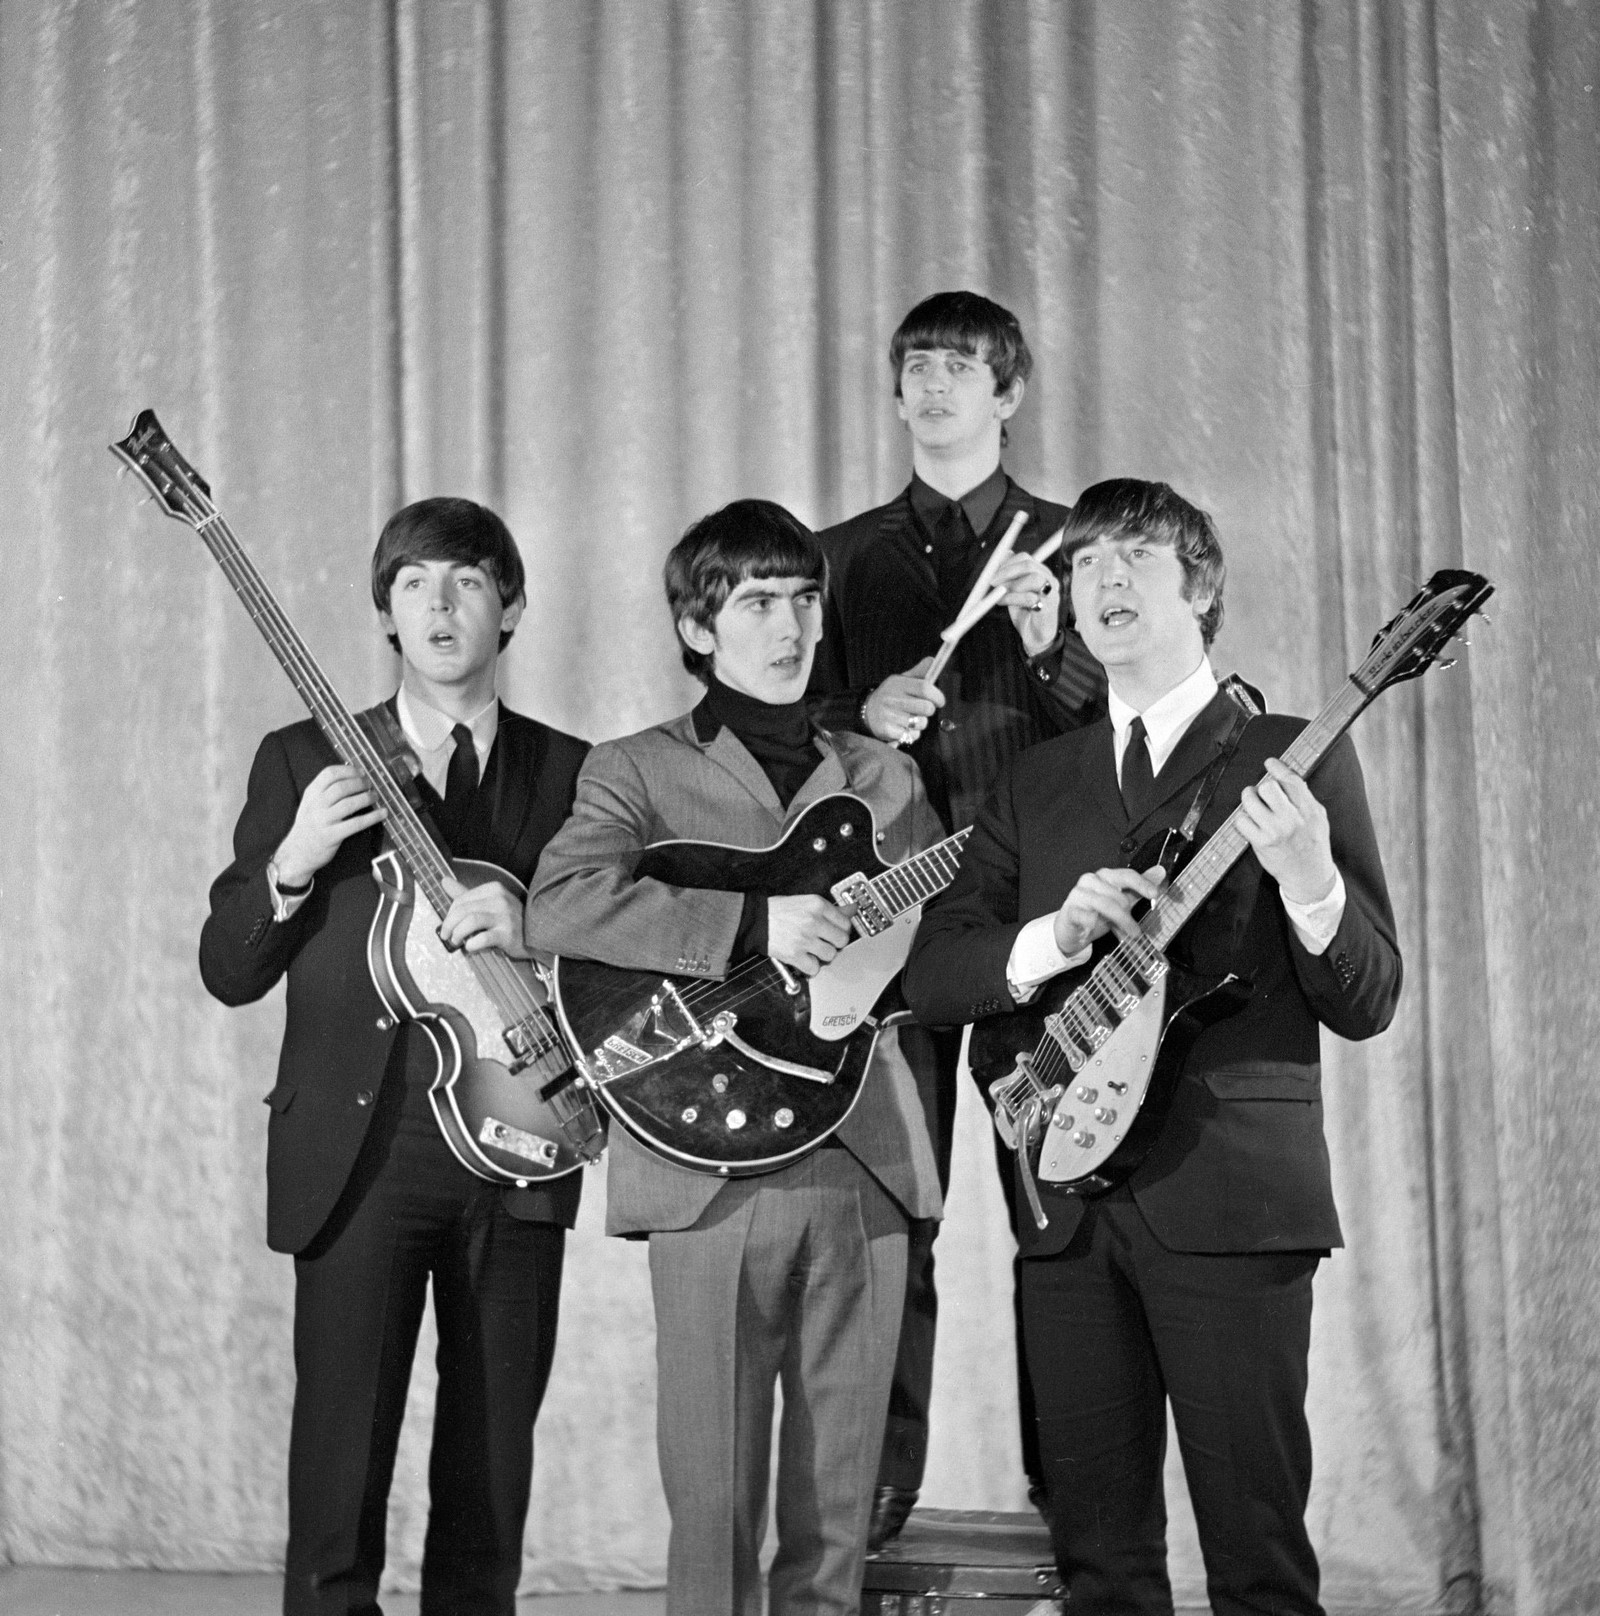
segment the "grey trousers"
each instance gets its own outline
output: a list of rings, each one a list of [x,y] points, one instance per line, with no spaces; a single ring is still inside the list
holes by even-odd
[[[657,1330],[659,1460],[670,1517],[667,1616],[761,1616],[759,1556],[764,1535],[775,1386],[783,1386],[776,1507],[778,1550],[770,1575],[770,1616],[854,1616],[859,1607],[867,1530],[904,1300],[907,1221],[899,1206],[846,1150],[828,1146],[776,1173],[730,1182],[692,1228],[650,1234],[650,1261]]]

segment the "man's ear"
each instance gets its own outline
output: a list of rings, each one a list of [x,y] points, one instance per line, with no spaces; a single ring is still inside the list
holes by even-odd
[[[1019,376],[1014,378],[1010,386],[996,395],[996,413],[1002,421],[1009,419],[1016,411],[1022,401],[1026,385],[1024,377]]]
[[[512,634],[520,621],[525,609],[526,603],[525,597],[520,596],[504,608],[501,625],[501,634]]]
[[[714,651],[715,637],[710,628],[698,622],[688,615],[678,618],[677,627],[680,636],[690,649],[703,655],[710,655]]]

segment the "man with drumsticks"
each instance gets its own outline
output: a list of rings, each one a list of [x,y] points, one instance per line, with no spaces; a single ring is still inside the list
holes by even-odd
[[[896,499],[819,535],[832,574],[823,635],[809,689],[813,716],[832,730],[850,728],[907,748],[923,772],[931,803],[952,830],[971,823],[1004,763],[1024,748],[1095,719],[1103,709],[1105,679],[1071,624],[1056,570],[1034,557],[1063,526],[1068,510],[1022,490],[1000,466],[1007,422],[1020,406],[1033,359],[1013,313],[970,290],[934,294],[908,312],[889,344],[896,405],[912,439],[913,477]],[[919,1493],[926,1456],[936,1314],[932,1251],[936,1222],[912,1227],[906,1304],[872,1529],[874,1548],[898,1533]],[[901,1044],[918,1079],[944,1185],[948,1183],[961,1031],[905,1027]],[[944,631],[961,617],[977,580],[987,572],[989,609],[961,636],[938,685],[925,680]],[[1019,1369],[1024,1464],[1034,1502],[1043,1500],[1026,1377]],[[1009,1206],[1010,1173],[1001,1165]]]

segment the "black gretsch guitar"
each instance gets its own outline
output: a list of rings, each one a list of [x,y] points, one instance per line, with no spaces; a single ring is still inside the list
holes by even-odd
[[[1168,960],[1165,950],[1248,847],[1237,808],[1149,906],[1133,938],[1104,937],[1088,964],[1059,978],[1034,1006],[974,1024],[969,1055],[972,1073],[992,1096],[996,1128],[1018,1154],[1024,1186],[1038,1227],[1046,1227],[1034,1176],[1070,1193],[1095,1194],[1121,1183],[1134,1171],[1159,1134],[1186,1056],[1201,1028],[1240,1007],[1247,991],[1235,977],[1203,977]],[[1473,572],[1441,570],[1375,638],[1367,658],[1283,754],[1282,763],[1303,779],[1381,691],[1424,673],[1494,591],[1490,582]]]
[[[604,1146],[600,1117],[545,1006],[548,999],[530,964],[493,949],[472,953],[446,950],[437,927],[451,900],[445,883],[453,877],[469,887],[494,879],[522,899],[525,889],[509,872],[482,861],[450,860],[435,843],[407,790],[418,768],[398,726],[383,709],[357,717],[345,706],[210,499],[210,487],[174,448],[152,411],[144,410],[112,451],[139,475],[169,514],[193,527],[206,544],[339,757],[361,773],[372,796],[386,811],[385,846],[372,865],[380,896],[368,938],[368,963],[375,986],[391,1017],[416,1021],[431,1038],[439,1068],[429,1093],[432,1110],[448,1146],[465,1167],[482,1178],[520,1185],[556,1178],[598,1159]]]
[[[836,793],[809,805],[776,845],[756,850],[690,841],[665,841],[645,849],[633,874],[683,888],[831,897],[850,917],[857,937],[816,975],[807,979],[767,957],[744,962],[719,981],[626,969],[560,956],[554,966],[555,993],[564,1031],[579,1056],[589,1086],[612,1115],[644,1146],[676,1164],[727,1177],[765,1172],[804,1155],[838,1128],[852,1110],[882,1024],[874,1010],[908,954],[924,901],[953,881],[967,829],[892,867],[877,859],[873,812],[860,798]]]

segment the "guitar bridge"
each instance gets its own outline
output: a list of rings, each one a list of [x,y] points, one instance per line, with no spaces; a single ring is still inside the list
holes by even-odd
[[[692,1046],[714,1047],[731,1034],[736,1018],[731,1011],[718,1012],[705,1027],[691,1011],[673,980],[664,977],[645,1009],[638,1011],[591,1053],[590,1068],[594,1080],[602,1084],[660,1061],[667,1060]]]
[[[1046,1086],[1037,1078],[1030,1056],[1021,1055],[1013,1072],[989,1084],[989,1093],[995,1107],[994,1120],[997,1131],[1008,1148],[1017,1149],[1019,1138],[1025,1147],[1036,1139],[1040,1133],[1046,1108],[1051,1108],[1062,1093],[1060,1085]]]
[[[830,893],[834,902],[849,914],[858,930],[866,937],[876,936],[893,925],[893,918],[883,909],[874,892],[870,881],[863,874],[857,874],[835,884]]]
[[[508,1069],[513,1073],[521,1072],[536,1061],[560,1048],[557,1038],[547,1023],[540,1025],[541,1018],[528,1016],[504,1029],[504,1040],[512,1056]]]

